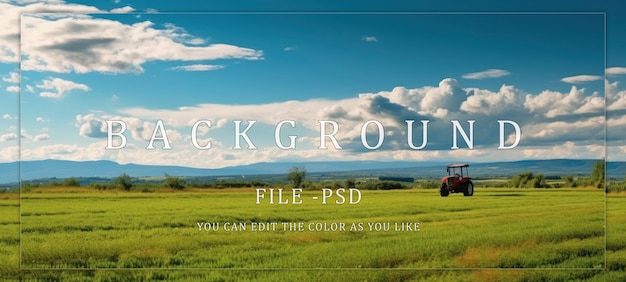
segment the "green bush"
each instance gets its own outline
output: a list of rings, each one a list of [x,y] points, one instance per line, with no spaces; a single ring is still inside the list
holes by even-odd
[[[81,186],[79,182],[76,178],[72,177],[70,178],[68,178],[63,181],[63,186],[70,187],[79,187]]]
[[[363,190],[388,190],[401,189],[405,189],[410,188],[405,185],[399,182],[391,181],[366,181],[368,182],[363,182],[358,184],[356,188]]]
[[[165,177],[165,185],[170,188],[173,189],[177,190],[181,190],[185,188],[185,184],[184,183],[179,177],[172,177],[166,174]]]
[[[123,174],[116,178],[115,182],[118,186],[119,187],[126,191],[130,191],[130,190],[133,185],[131,177],[125,173],[123,173]]]
[[[541,174],[536,174],[536,175],[529,171],[523,172],[514,176],[513,177],[510,182],[511,187],[520,188],[545,188],[550,187],[546,183],[545,175]]]
[[[296,188],[302,188],[301,186],[306,176],[306,169],[303,167],[292,167],[288,173],[287,175],[287,179],[293,183],[293,187]]]

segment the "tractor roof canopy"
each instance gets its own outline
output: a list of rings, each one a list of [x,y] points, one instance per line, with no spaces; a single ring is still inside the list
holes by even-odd
[[[451,164],[446,167],[448,168],[456,168],[469,167],[469,165],[467,164]]]

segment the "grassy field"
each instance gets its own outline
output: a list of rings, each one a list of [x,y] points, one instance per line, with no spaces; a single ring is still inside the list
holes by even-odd
[[[20,278],[37,277],[66,280],[75,276],[103,281],[208,279],[213,280],[252,280],[301,279],[326,280],[343,276],[356,280],[456,280],[479,281],[504,279],[529,280],[623,279],[626,266],[626,239],[621,236],[626,230],[626,196],[609,196],[606,254],[604,236],[604,193],[594,190],[480,189],[473,198],[455,194],[442,199],[435,190],[363,191],[362,201],[356,205],[323,205],[311,199],[320,191],[303,192],[303,205],[256,205],[254,190],[189,191],[172,193],[95,192],[91,190],[59,189],[52,194],[42,188],[22,195],[22,267],[54,269],[50,270],[19,270],[19,200],[10,194],[0,201],[1,222],[0,257],[9,263],[0,266],[0,276]],[[309,223],[345,223],[346,231],[307,231]],[[252,231],[252,222],[277,222],[276,231]],[[395,231],[394,223],[420,222],[420,231]],[[303,223],[304,231],[283,231],[282,222]],[[219,231],[198,230],[197,222],[220,223]],[[390,223],[390,231],[369,231],[368,223]],[[246,223],[246,230],[224,231],[224,223]],[[350,231],[351,223],[363,223],[364,230]]]

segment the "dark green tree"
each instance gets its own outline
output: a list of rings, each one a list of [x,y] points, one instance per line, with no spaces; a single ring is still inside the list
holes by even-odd
[[[128,174],[124,173],[123,174],[119,176],[115,179],[115,183],[121,188],[126,191],[129,191],[133,185],[131,177]]]
[[[293,184],[294,188],[300,188],[300,187],[304,180],[306,176],[306,169],[303,167],[297,167],[293,166],[290,170],[287,175],[287,179],[291,181]]]
[[[605,159],[601,159],[603,160],[597,161],[595,162],[593,166],[593,171],[592,169],[590,180],[595,187],[600,188],[604,188],[605,172]]]

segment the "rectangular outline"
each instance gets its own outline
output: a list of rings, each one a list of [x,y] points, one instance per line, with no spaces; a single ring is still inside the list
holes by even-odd
[[[607,145],[607,107],[606,86],[605,84],[603,96],[605,104],[604,109],[604,150],[605,170],[604,185],[605,189],[604,196],[604,264],[602,268],[317,268],[313,267],[305,268],[204,268],[200,267],[190,268],[32,268],[22,267],[22,183],[21,138],[18,138],[18,159],[20,206],[20,241],[19,260],[20,270],[29,270],[62,271],[66,270],[75,271],[79,270],[88,271],[93,270],[116,271],[125,271],[134,270],[138,271],[151,270],[180,271],[220,270],[241,271],[251,270],[256,271],[274,271],[278,270],[289,271],[328,270],[343,271],[347,270],[382,271],[402,271],[413,270],[420,271],[431,270],[438,271],[497,270],[505,271],[514,270],[531,271],[535,270],[550,271],[567,271],[588,270],[607,271],[607,229],[606,162],[608,150]],[[350,11],[335,12],[331,11],[273,11],[255,12],[217,11],[195,12],[160,12],[155,13],[135,12],[120,14],[108,13],[20,13],[19,34],[20,32],[19,74],[22,78],[22,64],[21,47],[22,31],[22,15],[146,15],[150,14],[181,15],[189,14],[198,15],[323,15],[442,15],[603,15],[603,55],[603,78],[606,82],[607,52],[607,27],[606,12],[416,12],[409,12],[390,11],[386,12]],[[21,91],[23,87],[22,81],[20,78],[20,94],[18,100],[18,128],[22,129],[22,98]]]

